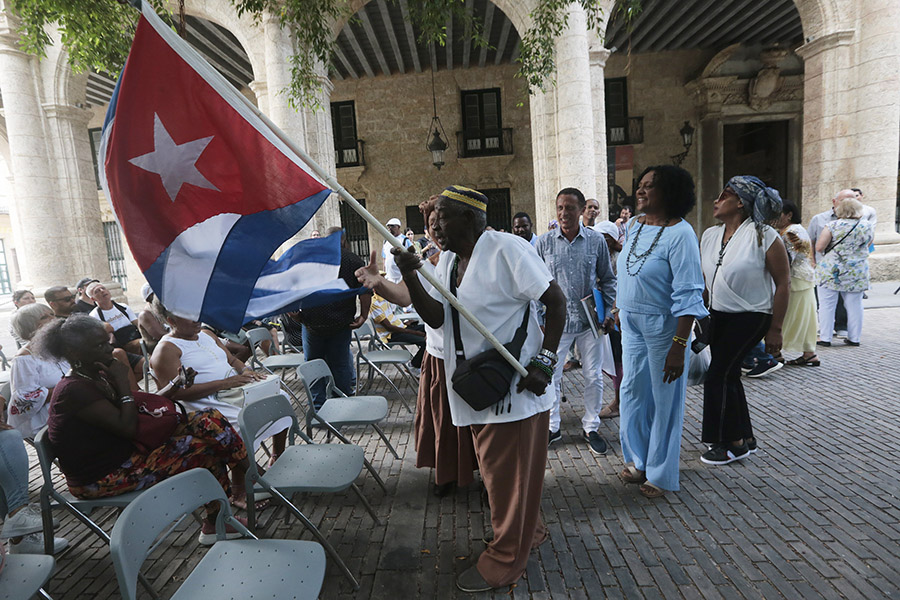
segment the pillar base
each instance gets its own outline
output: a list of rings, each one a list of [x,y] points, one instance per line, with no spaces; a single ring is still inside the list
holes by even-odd
[[[880,244],[876,246],[876,250],[869,258],[870,278],[872,282],[883,281],[895,281],[900,280],[900,243],[893,244]]]

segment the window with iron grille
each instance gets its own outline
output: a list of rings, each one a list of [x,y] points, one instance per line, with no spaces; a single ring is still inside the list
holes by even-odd
[[[335,162],[337,167],[357,166],[361,164],[361,160],[355,115],[355,103],[351,101],[331,103],[331,107],[335,155]]]
[[[626,78],[610,78],[605,80],[605,108],[608,145],[620,145],[629,143],[628,134],[628,111]]]
[[[88,130],[91,149],[97,189],[101,189],[99,174],[98,151],[99,150],[102,128],[92,128]]]
[[[465,157],[504,154],[504,142],[502,126],[499,88],[481,90],[465,91],[461,92],[462,106],[463,139],[465,146]]]
[[[510,188],[499,188],[497,189],[487,189],[479,190],[488,198],[487,225],[498,231],[502,229],[508,232],[511,231]]]
[[[341,221],[341,226],[344,232],[349,248],[356,254],[368,263],[370,250],[369,244],[367,224],[365,220],[350,206],[345,202],[340,202],[339,206]],[[365,198],[356,198],[364,208],[366,204]]]
[[[407,229],[411,229],[415,233],[424,235],[425,231],[425,225],[424,216],[419,209],[419,204],[407,206],[405,209],[406,225],[403,234]]]
[[[107,250],[109,267],[112,279],[120,284],[125,292],[127,289],[127,278],[124,247],[122,243],[121,231],[117,221],[103,222]]]
[[[4,239],[0,239],[0,293],[4,294],[8,294],[12,293],[7,261]]]

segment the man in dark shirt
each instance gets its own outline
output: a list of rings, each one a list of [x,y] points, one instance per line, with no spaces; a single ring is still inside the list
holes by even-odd
[[[303,347],[305,358],[309,360],[320,358],[325,360],[333,374],[335,385],[346,394],[352,394],[355,387],[355,372],[350,347],[350,342],[353,330],[363,325],[368,317],[372,296],[372,292],[359,295],[359,316],[357,317],[357,304],[355,298],[350,298],[329,304],[300,311],[299,319],[303,326]],[[355,270],[365,266],[365,262],[348,248],[345,235],[340,227],[332,227],[326,231],[326,236],[336,232],[341,232],[341,261],[339,275],[351,288],[358,288],[362,285],[355,276]],[[323,381],[312,388],[314,402],[318,407],[326,401]]]
[[[73,312],[90,313],[96,306],[93,300],[86,294],[86,290],[89,285],[95,282],[99,282],[99,280],[89,277],[84,277],[76,285],[76,300]]]

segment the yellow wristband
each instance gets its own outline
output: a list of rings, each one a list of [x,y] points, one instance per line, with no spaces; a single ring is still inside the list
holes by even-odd
[[[673,341],[683,346],[683,347],[687,347],[687,339],[676,336],[673,336]]]

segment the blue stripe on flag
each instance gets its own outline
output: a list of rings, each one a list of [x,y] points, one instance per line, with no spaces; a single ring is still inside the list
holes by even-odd
[[[236,222],[222,246],[207,288],[201,312],[201,320],[211,325],[230,331],[236,331],[244,324],[243,320],[248,303],[259,276],[278,246],[297,231],[298,226],[304,226],[333,191],[326,189],[310,197],[285,207],[244,216]]]

